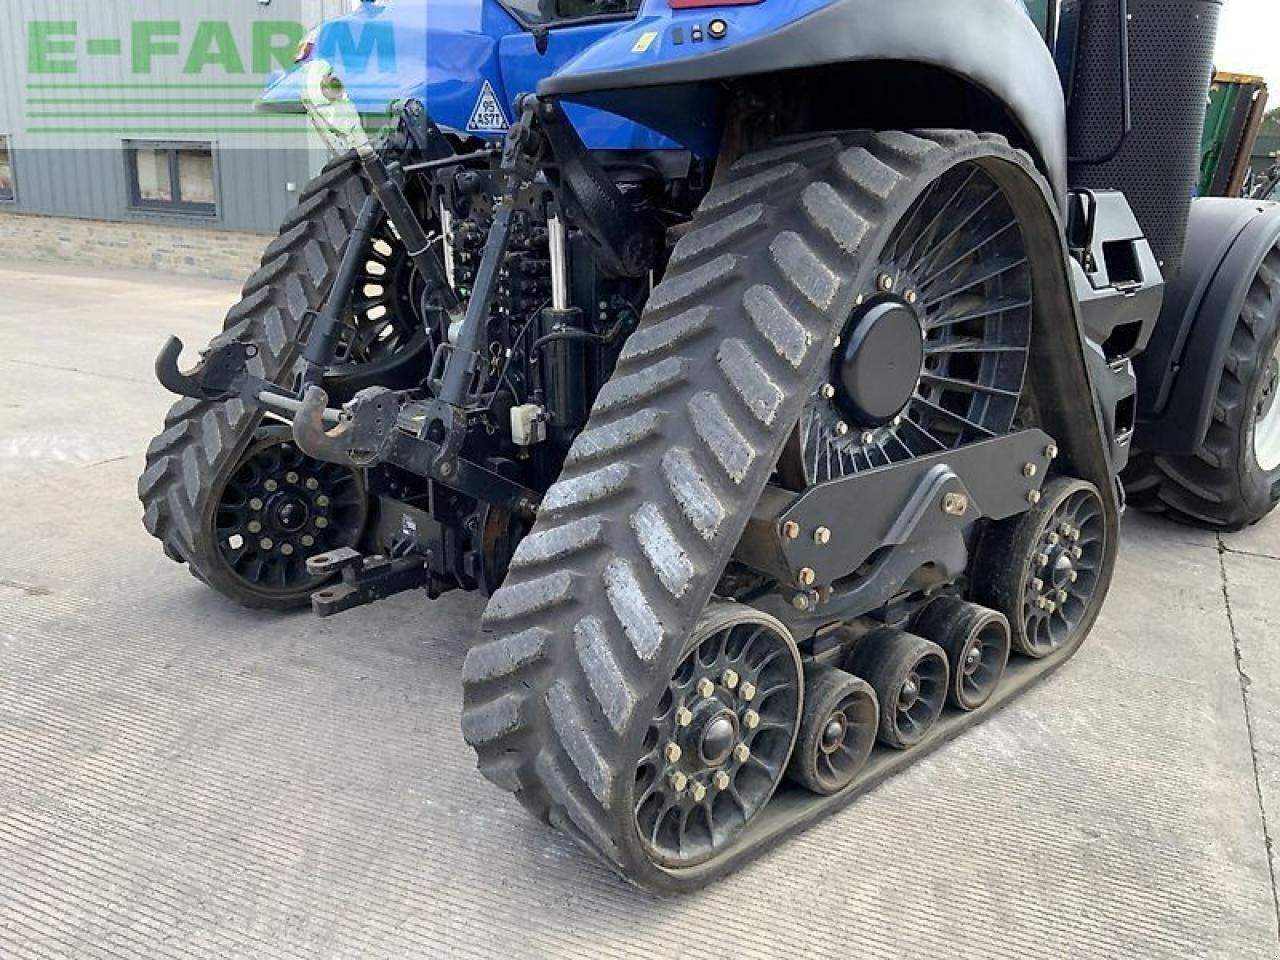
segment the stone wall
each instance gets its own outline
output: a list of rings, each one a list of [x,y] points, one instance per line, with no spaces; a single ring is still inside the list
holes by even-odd
[[[178,274],[190,274],[241,281],[257,269],[268,236],[146,222],[111,222],[26,214],[0,210],[0,258],[9,258],[162,271]]]

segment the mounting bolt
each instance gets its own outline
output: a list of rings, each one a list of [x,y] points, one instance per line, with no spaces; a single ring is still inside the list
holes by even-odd
[[[1056,546],[1061,542],[1061,538],[1059,534],[1055,532],[1050,532],[1047,536],[1047,542],[1052,546]]]
[[[827,383],[822,385],[820,388],[820,395],[825,399],[832,399],[835,395],[835,387],[831,384]]]
[[[711,698],[715,691],[715,685],[709,678],[703,678],[698,681],[696,688],[699,695],[705,698]]]
[[[1032,589],[1038,592],[1044,589],[1044,583],[1043,579],[1039,577],[1034,577],[1031,582]]]
[[[1081,559],[1083,552],[1082,548],[1078,546],[1074,546],[1070,548],[1070,553],[1074,559]]]
[[[791,599],[792,606],[799,611],[805,611],[809,609],[810,603],[810,599],[807,593],[803,592],[798,592],[793,595]]]
[[[1068,598],[1068,592],[1064,589],[1058,589],[1055,594],[1057,601],[1064,604]]]
[[[1036,562],[1039,567],[1047,567],[1050,561],[1050,559],[1047,553],[1039,553],[1036,557]]]
[[[806,567],[802,567],[798,574],[798,580],[801,585],[806,586],[810,586],[816,581],[816,573],[812,568]]]
[[[254,497],[250,499],[249,504],[250,509],[256,511],[260,511],[263,509],[264,505],[263,501],[259,498]]]
[[[1069,539],[1074,542],[1078,541],[1081,537],[1081,532],[1080,528],[1073,527],[1069,535]]]
[[[738,691],[742,700],[749,702],[753,700],[757,692],[754,684],[750,682],[742,682],[739,687]]]
[[[895,427],[900,426],[903,420],[903,416],[899,415],[893,418],[892,425]]]
[[[282,544],[280,549],[282,554],[285,556],[291,556],[294,552],[294,547],[288,543]]]
[[[733,690],[738,684],[739,680],[739,676],[737,672],[731,668],[725,670],[722,675],[721,680],[722,684],[728,689]]]
[[[275,492],[278,488],[278,484],[276,480],[272,479],[267,479],[263,485],[265,490],[269,492]]]
[[[304,483],[305,488],[313,491],[319,488],[319,481],[313,477],[308,477]]]
[[[861,442],[865,445],[869,445],[875,442],[875,434],[871,431],[864,431],[861,436]]]
[[[328,519],[324,517],[317,517],[315,520],[315,526],[319,529],[323,529],[327,527],[329,523]]]
[[[1046,609],[1050,601],[1042,595],[1036,598],[1035,603],[1039,609]]]
[[[247,526],[248,531],[254,534],[259,533],[262,529],[262,524],[255,520],[249,522]]]
[[[760,720],[759,714],[755,710],[748,709],[743,716],[743,725],[749,730],[753,730],[758,727]]]
[[[286,481],[290,484],[297,484],[300,479],[299,475],[293,471],[291,471],[286,474]]]
[[[330,498],[325,495],[316,496],[316,505],[321,508],[328,507],[330,503]]]
[[[1053,601],[1046,601],[1045,609],[1047,613],[1052,614],[1057,611],[1058,605]]]
[[[799,523],[793,520],[788,520],[783,523],[781,529],[782,535],[788,539],[796,539],[799,537],[801,530]]]
[[[733,756],[736,761],[740,763],[745,763],[751,756],[750,748],[744,743],[738,743],[733,750]]]
[[[865,301],[865,295],[860,293],[857,296],[855,300],[855,306],[861,306]]]
[[[259,545],[262,550],[267,551],[271,550],[274,545],[273,541],[269,538],[264,537],[260,541]]]
[[[688,779],[687,775],[680,771],[676,771],[670,775],[669,781],[671,786],[676,793],[682,793],[688,784]]]
[[[918,299],[918,295],[916,291],[912,289],[910,289],[905,292],[904,297],[908,304],[915,304]]]
[[[313,546],[315,542],[314,537],[308,534],[301,536],[301,542],[303,546],[309,547]]]
[[[722,770],[715,773],[712,779],[715,786],[721,792],[726,791],[732,782],[728,774]]]
[[[678,726],[683,727],[688,727],[692,722],[693,716],[691,711],[684,707],[681,707],[676,710],[675,719]]]
[[[965,494],[953,492],[949,492],[944,495],[941,505],[943,512],[950,516],[961,517],[967,513],[969,505],[969,499]]]
[[[705,785],[695,780],[691,788],[691,796],[695,803],[701,803],[705,798],[707,791]]]
[[[885,272],[878,277],[878,285],[881,290],[886,291],[891,291],[894,286],[894,278]]]
[[[1051,443],[1045,448],[1044,455],[1050,460],[1056,459],[1059,453],[1058,447],[1055,443]]]
[[[1031,462],[1028,462],[1023,464],[1022,473],[1024,477],[1031,478],[1037,474],[1038,468],[1036,464]]]
[[[847,423],[843,421],[838,421],[834,428],[834,433],[838,436],[842,437],[848,434],[849,430],[849,427]]]
[[[680,759],[682,755],[682,751],[679,745],[674,742],[668,742],[663,749],[663,755],[665,760],[669,763],[677,763]]]
[[[1028,491],[1026,498],[1030,504],[1035,505],[1039,503],[1042,497],[1041,492],[1037,489],[1033,489]]]
[[[814,542],[819,545],[825,545],[830,541],[831,535],[830,529],[824,526],[818,526],[815,530],[813,536]]]
[[[833,341],[833,349],[837,348],[841,345],[842,339],[841,335],[837,334]],[[861,296],[858,301],[859,305],[861,302]]]

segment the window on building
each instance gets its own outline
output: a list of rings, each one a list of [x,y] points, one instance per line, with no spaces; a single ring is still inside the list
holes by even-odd
[[[133,208],[209,216],[217,214],[214,154],[209,143],[128,141],[125,145],[130,189],[130,203]]]
[[[11,202],[15,200],[15,190],[10,142],[10,138],[6,135],[0,135],[0,202]]]

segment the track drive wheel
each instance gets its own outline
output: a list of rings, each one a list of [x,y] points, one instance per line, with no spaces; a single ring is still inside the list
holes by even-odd
[[[946,655],[938,645],[917,635],[888,626],[871,631],[859,641],[846,665],[849,671],[865,679],[875,691],[880,710],[878,737],[881,742],[894,749],[905,749],[920,742],[940,716],[948,695],[949,671]]]
[[[936,642],[945,652],[950,670],[948,703],[961,710],[974,710],[986,703],[995,691],[1004,673],[1010,650],[1010,628],[1007,620],[1001,613],[952,597],[940,597],[932,601],[917,614],[912,625],[912,631]]]
[[[492,638],[470,649],[464,665],[463,731],[484,775],[637,884],[662,891],[700,886],[750,857],[757,841],[776,828],[768,809],[732,805],[745,824],[734,836],[694,820],[701,839],[672,840],[671,827],[635,812],[656,774],[636,763],[665,744],[651,733],[705,611],[762,492],[803,422],[841,439],[870,434],[864,447],[830,449],[830,463],[844,472],[916,455],[1006,431],[1026,357],[1028,244],[1012,244],[1025,225],[1048,229],[1052,197],[1030,160],[999,137],[959,131],[867,133],[778,144],[727,164],[676,247],[589,418],[483,617]],[[932,713],[946,700],[946,660],[936,645],[927,644]],[[882,348],[893,354],[871,389],[861,381]],[[812,481],[813,447],[791,458],[802,483]],[[904,683],[892,691],[896,710]]]
[[[1058,476],[1045,484],[1038,504],[1021,515],[993,524],[984,534],[975,563],[973,595],[976,601],[1001,612],[1009,620],[1013,650],[1036,659],[1076,646],[1092,623],[1106,590],[1099,589],[1109,534],[1104,506],[1097,488],[1086,481]]]
[[[805,709],[788,770],[790,778],[815,793],[826,795],[837,793],[854,780],[865,764],[875,743],[879,717],[879,704],[874,690],[866,681],[831,666],[815,665],[805,669]]]
[[[306,605],[310,591],[319,583],[299,573],[286,575],[282,585],[274,567],[268,575],[273,585],[265,590],[246,554],[227,565],[225,538],[220,538],[216,518],[228,481],[241,474],[255,454],[249,452],[261,425],[270,422],[238,400],[212,402],[181,399],[171,407],[162,431],[150,444],[138,486],[146,529],[162,543],[166,556],[189,567],[191,574],[245,606],[284,609]],[[241,302],[232,308],[214,344],[233,339],[259,346],[249,365],[251,373],[275,384],[289,381],[301,348],[298,339],[309,314],[319,308],[331,285],[348,236],[369,190],[352,154],[333,160],[307,187],[263,255],[261,268],[246,281]],[[324,385],[338,402],[430,346],[415,312],[422,292],[395,235],[384,225],[376,229],[342,337],[339,364],[328,372]]]

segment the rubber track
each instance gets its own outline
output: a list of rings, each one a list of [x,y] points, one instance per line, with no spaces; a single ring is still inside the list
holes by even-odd
[[[788,433],[817,383],[856,291],[871,289],[873,263],[889,233],[925,183],[959,160],[995,155],[1036,175],[1030,161],[999,137],[953,132],[889,133],[863,137],[859,146],[831,138],[784,146],[747,156],[708,195],[655,290],[610,382],[603,389],[559,479],[547,493],[538,522],[515,554],[507,581],[489,602],[483,625],[496,636],[471,649],[465,661],[463,731],[484,775],[636,883],[665,886],[633,835],[628,764],[638,753],[659,691],[670,676],[772,470]]]
[[[1182,523],[1226,531],[1242,529],[1263,518],[1280,496],[1280,470],[1265,478],[1261,489],[1247,490],[1242,482],[1245,464],[1251,472],[1261,474],[1253,457],[1248,426],[1251,418],[1249,381],[1257,374],[1258,364],[1268,358],[1280,320],[1280,244],[1265,257],[1250,287],[1229,344],[1207,435],[1194,453],[1182,455],[1135,454],[1123,475],[1128,504],[1144,511],[1165,515]]]
[[[223,331],[211,341],[210,347],[232,339],[258,344],[260,353],[248,363],[251,374],[279,383],[290,373],[299,351],[298,334],[307,312],[318,308],[333,279],[341,254],[367,192],[352,155],[335,159],[303,190],[298,205],[285,219],[276,238],[265,248],[259,269],[245,282],[241,301],[228,312]],[[201,518],[208,505],[204,501],[215,477],[233,465],[254,434],[262,416],[239,401],[209,402],[183,398],[173,405],[166,416],[163,430],[148,446],[144,471],[138,482],[138,495],[144,506],[144,524],[172,560],[188,564],[191,573],[247,606],[280,606],[255,595],[239,591],[213,560],[216,547],[205,535]]]

